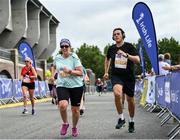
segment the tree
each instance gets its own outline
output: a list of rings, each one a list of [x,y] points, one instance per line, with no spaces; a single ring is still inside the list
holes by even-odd
[[[158,40],[158,44],[159,54],[163,54],[167,53],[167,52],[171,54],[171,58],[173,66],[174,64],[178,64],[180,61],[180,45],[178,41],[176,41],[172,36],[170,39],[164,38],[162,40]]]
[[[104,65],[104,57],[101,52],[99,48],[96,46],[92,45],[88,45],[85,43],[79,48],[78,48],[76,52],[79,57],[80,58],[82,63],[85,68],[87,68],[92,69],[92,70],[96,75],[96,77],[102,77],[104,73],[103,69]]]
[[[47,59],[47,63],[52,63],[53,61],[53,56],[51,56]]]

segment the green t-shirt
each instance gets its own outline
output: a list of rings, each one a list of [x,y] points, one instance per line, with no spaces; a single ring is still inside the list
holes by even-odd
[[[66,74],[62,74],[62,71],[63,67],[67,67],[67,68],[72,70],[76,68],[77,67],[82,66],[82,65],[78,56],[74,53],[73,53],[67,58],[63,58],[62,55],[57,55],[54,60],[54,64],[56,67],[56,68],[58,75],[57,80],[56,87],[61,87],[72,88],[79,87],[83,86],[82,77],[83,76],[77,76]]]

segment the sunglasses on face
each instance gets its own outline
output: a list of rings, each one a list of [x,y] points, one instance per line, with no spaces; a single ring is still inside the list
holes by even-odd
[[[69,48],[69,46],[67,45],[64,45],[60,46],[60,48]]]
[[[28,61],[23,61],[26,62],[30,62]]]

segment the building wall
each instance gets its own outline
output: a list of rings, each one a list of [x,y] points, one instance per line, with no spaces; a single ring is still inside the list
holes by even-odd
[[[0,59],[0,72],[4,71],[4,70],[8,72],[13,79],[15,78],[14,75],[15,75],[14,72],[14,63],[11,61],[3,59]]]
[[[39,0],[0,0],[0,57],[0,72],[5,70],[10,73],[11,77],[17,79],[19,76],[19,72],[22,65],[18,60],[19,56],[17,49],[19,45],[22,41],[26,41],[31,47],[35,56],[36,60],[43,62],[41,67],[37,68],[38,75],[43,79],[45,74],[46,66],[46,59],[51,56],[53,52],[56,48],[56,30],[58,26],[59,22],[54,16],[54,15],[49,12]],[[3,50],[12,51],[11,54],[7,54],[7,58],[4,58]]]

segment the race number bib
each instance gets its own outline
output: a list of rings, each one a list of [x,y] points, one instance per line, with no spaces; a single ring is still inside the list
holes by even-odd
[[[115,68],[119,68],[126,69],[127,65],[127,58],[121,55],[116,54],[115,59]]]

